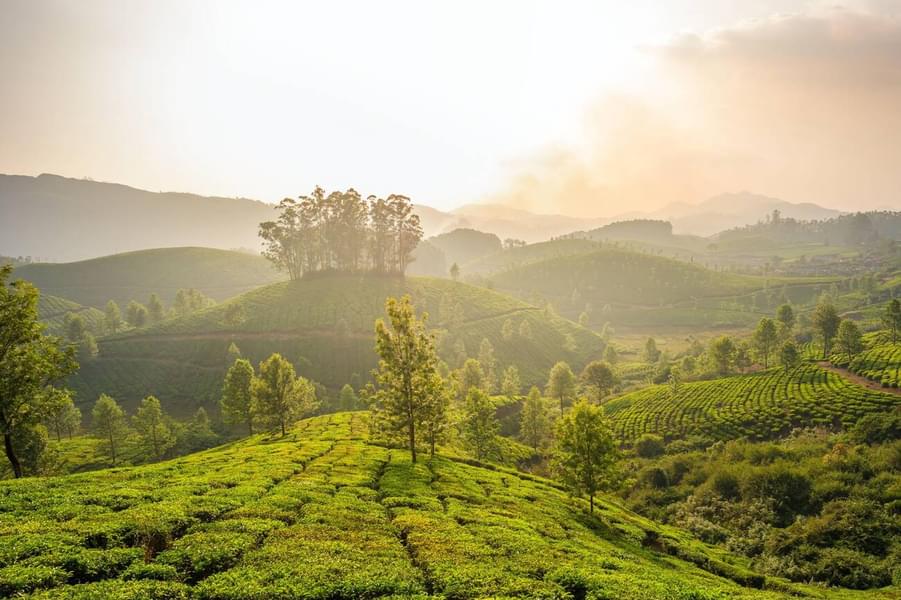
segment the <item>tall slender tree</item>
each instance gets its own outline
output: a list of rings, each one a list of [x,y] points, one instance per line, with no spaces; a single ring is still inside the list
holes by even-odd
[[[546,388],[546,394],[551,397],[557,398],[559,401],[561,416],[563,413],[565,403],[574,397],[576,390],[576,379],[571,369],[567,363],[560,361],[553,366],[549,374],[548,382]]]
[[[768,363],[770,355],[774,352],[778,339],[778,331],[775,322],[771,319],[765,317],[760,319],[753,336],[753,344],[758,357],[762,359],[764,369],[768,368]]]
[[[95,436],[107,442],[107,451],[114,466],[117,461],[120,447],[128,431],[125,413],[116,401],[111,397],[102,393],[92,409],[92,423]]]
[[[276,352],[260,364],[258,377],[254,379],[252,387],[253,397],[253,413],[261,418],[271,429],[280,430],[282,436],[286,435],[289,426],[315,407],[316,397],[313,385],[303,377],[297,378],[293,365]]]
[[[893,298],[887,305],[882,317],[882,324],[890,331],[892,344],[896,344],[899,331],[901,331],[901,303],[897,298]]]
[[[176,441],[166,421],[166,416],[163,411],[159,400],[153,396],[148,396],[142,400],[132,421],[135,429],[140,436],[144,444],[152,454],[154,459],[160,459],[163,455]]]
[[[438,363],[433,337],[426,330],[427,314],[417,319],[410,296],[403,296],[400,300],[388,297],[385,307],[389,322],[379,319],[375,323],[376,350],[380,358],[378,368],[374,373],[377,388],[373,395],[375,402],[373,406],[377,428],[390,435],[402,434],[410,452],[412,462],[416,462],[419,429],[431,417],[440,418],[440,411],[435,411],[436,394],[442,394],[444,386],[437,369]]]
[[[227,423],[237,425],[246,425],[249,435],[253,435],[253,391],[254,369],[249,360],[238,358],[229,369],[225,378],[220,405],[223,418]]]

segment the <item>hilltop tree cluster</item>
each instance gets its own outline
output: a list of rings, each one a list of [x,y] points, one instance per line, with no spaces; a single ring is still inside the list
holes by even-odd
[[[260,223],[259,235],[265,242],[264,255],[296,281],[306,274],[329,271],[348,272],[403,273],[411,260],[411,255],[421,239],[423,232],[418,215],[414,214],[410,199],[404,196],[393,194],[384,199],[372,196],[365,199],[355,190],[327,193],[319,186],[308,196],[301,196],[297,200],[286,198],[277,205],[278,219]]]

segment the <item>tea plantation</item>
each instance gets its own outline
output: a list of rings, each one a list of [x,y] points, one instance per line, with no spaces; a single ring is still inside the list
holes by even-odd
[[[791,594],[826,598],[826,592],[753,574],[740,559],[703,545],[681,532],[632,514],[611,501],[603,501],[594,516],[589,516],[585,501],[573,499],[548,481],[497,467],[443,457],[411,464],[406,452],[367,443],[367,416],[363,413],[345,413],[303,421],[285,438],[256,437],[180,459],[144,467],[115,469],[56,478],[35,478],[0,482],[0,595],[35,598],[222,599],[348,598],[560,598],[677,599],[780,598]],[[863,597],[843,591],[841,597]]]
[[[477,356],[483,338],[491,341],[500,369],[512,364],[518,366],[524,385],[543,383],[548,370],[558,360],[565,359],[578,370],[605,349],[600,336],[570,321],[487,289],[442,279],[336,275],[267,285],[211,308],[185,317],[168,320],[152,327],[99,339],[100,354],[97,359],[83,362],[79,373],[68,382],[82,403],[93,402],[101,392],[109,394],[129,406],[152,393],[178,414],[190,415],[200,404],[212,409],[218,401],[223,375],[233,359],[227,351],[233,341],[244,356],[256,363],[277,351],[293,362],[300,373],[336,390],[356,376],[365,379],[376,363],[373,340],[373,322],[384,315],[384,298],[410,293],[417,308],[430,313],[429,327],[447,332],[438,347],[443,358],[456,367],[455,345],[462,343],[468,356]],[[448,297],[460,308],[456,316],[449,316]],[[525,322],[528,335],[520,334]],[[503,332],[508,321],[508,336]]]
[[[799,426],[849,426],[865,414],[889,410],[901,404],[901,397],[864,388],[811,364],[803,364],[792,370],[777,368],[753,374],[699,382],[685,383],[675,391],[668,385],[651,386],[616,398],[607,403],[606,408],[621,439],[629,443],[646,433],[654,433],[669,439],[695,435],[718,440],[746,437],[760,440],[780,437]]]
[[[857,355],[849,363],[846,357],[838,355],[832,356],[832,363],[847,367],[852,372],[879,383],[884,387],[898,388],[901,383],[901,344],[884,344],[872,348]]]

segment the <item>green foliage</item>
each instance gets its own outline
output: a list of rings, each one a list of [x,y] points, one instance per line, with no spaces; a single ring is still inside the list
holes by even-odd
[[[165,310],[162,302],[157,294],[152,293],[146,306],[147,306],[149,322],[152,324],[161,321],[165,315]]]
[[[166,422],[166,417],[157,398],[150,396],[142,401],[135,415],[132,420],[134,428],[140,436],[145,447],[155,459],[160,459],[168,449],[175,444],[175,439]]]
[[[601,408],[589,404],[583,400],[575,405],[572,411],[559,420],[556,427],[556,442],[554,450],[554,467],[567,487],[576,494],[588,494],[590,502],[590,512],[594,511],[594,497],[601,490],[611,488],[616,476],[617,447],[607,419]]]
[[[307,274],[335,270],[344,272],[373,271],[380,273],[404,273],[413,252],[423,235],[419,219],[407,197],[393,194],[384,199],[372,197],[365,200],[354,189],[326,194],[322,188],[316,187],[310,196],[300,196],[298,201],[287,198],[277,205],[278,219],[260,223],[259,235],[265,242],[264,255],[278,268],[286,272],[293,281]]]
[[[126,320],[131,327],[137,328],[141,328],[148,324],[148,312],[146,307],[134,300],[133,300],[128,303],[126,310]]]
[[[663,438],[657,435],[648,433],[641,436],[635,443],[635,451],[638,456],[644,458],[651,458],[661,456],[665,451],[666,447]]]
[[[252,380],[252,409],[253,417],[271,430],[279,430],[284,437],[289,426],[315,408],[316,398],[312,384],[303,377],[297,377],[293,365],[276,352],[259,365],[259,375]]]
[[[550,397],[558,399],[561,415],[564,410],[565,403],[570,402],[576,393],[576,379],[569,365],[562,361],[558,361],[550,371],[545,389],[545,393]]]
[[[118,452],[128,431],[127,423],[124,412],[115,400],[110,396],[102,394],[98,399],[92,410],[92,426],[94,435],[105,442],[107,451],[112,464],[116,464]]]
[[[791,341],[786,341],[781,348],[779,356],[781,365],[787,370],[791,370],[797,367],[801,361],[801,356],[795,343]]]
[[[99,339],[100,357],[83,364],[79,374],[65,383],[75,391],[78,405],[85,411],[85,399],[94,399],[101,393],[111,394],[132,412],[141,399],[151,394],[163,400],[170,414],[185,419],[200,405],[210,410],[219,404],[224,376],[236,357],[229,357],[227,350],[232,343],[240,347],[241,355],[255,365],[276,351],[289,360],[304,377],[321,383],[336,393],[355,373],[368,374],[377,364],[377,354],[373,351],[372,322],[384,313],[384,298],[409,294],[418,310],[429,313],[437,337],[448,340],[437,345],[439,356],[455,369],[463,363],[456,358],[456,347],[466,347],[476,356],[482,339],[490,340],[498,365],[517,365],[523,386],[545,383],[548,371],[560,357],[560,348],[568,333],[575,341],[576,351],[565,358],[576,369],[581,369],[603,346],[597,335],[561,317],[547,317],[529,305],[483,288],[438,279],[335,275],[312,278],[265,287],[180,319],[169,319],[141,330],[131,330]],[[463,309],[462,319],[436,320],[444,297],[452,297]],[[226,325],[225,312],[230,304],[241,304],[245,319],[239,325]],[[523,322],[531,332],[527,339],[516,334],[506,341],[502,332],[505,321],[511,320],[515,331]]]
[[[106,331],[110,333],[116,333],[122,327],[122,320],[120,308],[114,300],[109,300],[106,305],[104,313],[104,322]]]
[[[131,299],[148,299],[152,293],[158,293],[163,304],[172,304],[177,290],[193,287],[220,301],[268,284],[285,279],[262,257],[251,253],[196,247],[141,250],[70,263],[37,263],[16,269],[16,276],[33,282],[43,293],[68,299],[82,305],[103,309],[111,299],[119,307],[126,306]]]
[[[367,414],[347,413],[303,420],[283,438],[253,437],[209,451],[166,462],[67,477],[0,481],[0,582],[21,591],[38,590],[38,598],[216,599],[307,598],[563,598],[577,590],[591,598],[699,598],[770,599],[789,595],[746,588],[716,573],[745,581],[753,578],[742,559],[702,546],[678,530],[652,522],[598,496],[595,517],[587,516],[588,502],[572,499],[550,481],[492,465],[476,466],[443,456],[413,464],[406,452],[367,443]],[[655,545],[643,548],[643,539],[657,539]]]
[[[74,404],[71,391],[54,388],[50,388],[46,393],[42,402],[44,415],[44,421],[49,430],[55,434],[57,441],[60,441],[64,433],[70,438],[77,432],[81,424],[82,416],[81,412]]]
[[[838,314],[829,296],[824,295],[819,301],[815,309],[811,320],[814,327],[823,341],[824,358],[829,355],[832,342],[838,331],[841,319]]]
[[[238,358],[229,369],[225,378],[220,405],[223,418],[227,423],[246,426],[249,435],[253,435],[253,391],[254,369],[249,360]]]
[[[835,364],[845,366],[852,372],[879,383],[884,387],[896,388],[901,386],[901,345],[891,344],[884,344],[875,346],[858,354],[848,361],[847,354],[833,355],[830,360]]]
[[[836,344],[840,352],[844,353],[849,363],[854,356],[862,350],[862,335],[858,327],[853,321],[845,319],[839,325],[836,337]]]
[[[524,402],[520,418],[520,425],[519,432],[521,441],[536,450],[545,446],[550,440],[552,436],[551,421],[548,408],[537,387],[533,386],[530,390]]]
[[[683,383],[674,397],[667,385],[652,386],[614,398],[603,405],[610,416],[618,437],[629,444],[645,433],[654,433],[669,439],[699,435],[711,440],[728,440],[747,436],[756,439],[771,439],[787,435],[793,428],[806,426],[851,427],[866,414],[890,411],[901,403],[901,397],[870,390],[852,383],[838,375],[811,364],[804,364],[792,370],[772,369],[758,373],[706,381]]]
[[[504,395],[511,399],[519,395],[521,390],[521,381],[519,375],[519,371],[515,365],[511,365],[504,371],[501,391]]]
[[[759,322],[753,334],[753,340],[754,348],[759,359],[761,359],[764,369],[768,368],[769,364],[769,359],[775,349],[779,337],[777,328],[775,322],[771,319],[764,317]]]
[[[587,365],[582,372],[580,378],[583,385],[591,395],[596,403],[600,403],[605,396],[609,393],[618,382],[615,374],[610,364],[605,361],[593,361]]]
[[[446,393],[443,382],[437,371],[437,357],[432,336],[426,332],[425,317],[419,319],[415,316],[412,301],[408,295],[400,299],[390,298],[386,301],[385,308],[389,321],[388,325],[380,318],[375,325],[377,352],[380,358],[378,371],[374,373],[378,387],[373,395],[375,402],[373,407],[378,425],[382,431],[390,437],[400,435],[406,442],[411,455],[411,461],[415,463],[417,444],[424,428],[436,433],[443,428],[446,417]],[[433,454],[435,446],[433,437],[430,444]]]
[[[709,355],[718,374],[723,375],[728,374],[731,370],[735,360],[736,350],[736,346],[730,337],[726,336],[720,336],[710,342]]]
[[[468,391],[464,407],[464,413],[460,426],[461,434],[468,447],[478,460],[485,460],[495,457],[498,451],[497,439],[499,427],[495,414],[495,407],[488,395],[480,389],[473,387]]]
[[[12,270],[10,266],[0,266],[0,434],[4,439],[5,453],[15,476],[20,477],[25,473],[16,455],[14,436],[23,436],[45,417],[42,402],[52,383],[58,379],[74,371],[77,367],[71,349],[64,349],[59,340],[43,334],[43,326],[37,321],[39,293],[35,287],[24,281],[17,281],[11,284],[6,283]]]

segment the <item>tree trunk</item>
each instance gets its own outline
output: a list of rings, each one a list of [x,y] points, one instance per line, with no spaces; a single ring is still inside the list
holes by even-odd
[[[112,463],[115,467],[116,461],[116,451],[113,433],[111,427],[110,431],[109,436]]]
[[[4,439],[5,451],[14,473],[15,478],[21,478],[23,475],[22,467],[15,453],[12,443],[12,434],[8,432],[4,434]]]
[[[248,422],[247,422],[249,434],[251,437],[253,434],[253,424],[251,419],[248,419]]]
[[[590,514],[593,514],[594,504],[594,494],[590,495]]]
[[[59,443],[61,440],[61,428],[59,424],[60,423],[57,423],[55,428],[57,440]]]
[[[560,397],[560,408],[561,416],[563,415],[564,407],[564,398],[562,394]]]

